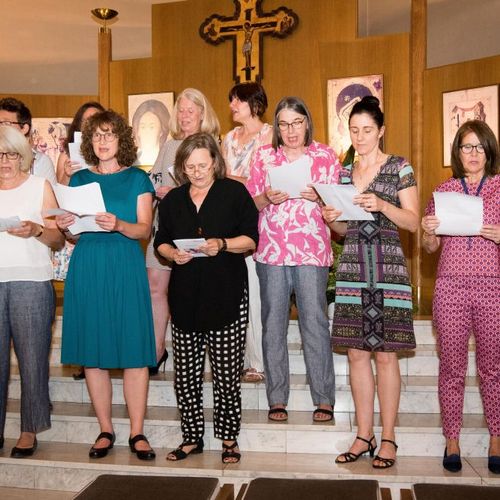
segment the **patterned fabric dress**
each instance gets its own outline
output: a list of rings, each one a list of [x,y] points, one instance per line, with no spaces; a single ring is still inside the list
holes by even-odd
[[[415,339],[413,330],[412,295],[405,257],[402,250],[397,226],[380,212],[374,212],[374,221],[348,221],[344,248],[337,271],[335,310],[332,333],[332,347],[340,346],[371,351],[394,351],[415,348]],[[374,193],[380,198],[400,208],[398,195],[399,191],[416,185],[412,168],[405,159],[397,156],[389,156],[387,160],[364,193]],[[351,184],[353,166],[349,165],[341,172],[340,184]]]

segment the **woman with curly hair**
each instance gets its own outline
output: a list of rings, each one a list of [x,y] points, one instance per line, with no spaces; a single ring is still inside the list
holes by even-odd
[[[131,451],[144,460],[155,459],[155,454],[143,433],[149,377],[147,368],[156,364],[151,303],[143,253],[138,240],[148,238],[152,222],[152,196],[154,189],[147,175],[141,170],[129,167],[135,161],[137,151],[132,134],[132,129],[120,115],[110,110],[92,115],[83,131],[81,150],[86,162],[93,167],[73,173],[69,186],[80,186],[92,183],[100,184],[107,212],[97,214],[95,219],[102,232],[85,232],[81,234],[70,262],[65,289],[63,322],[62,363],[84,366],[88,390],[99,422],[101,432],[89,452],[91,458],[103,458],[113,446],[115,438],[111,417],[112,387],[108,369],[123,368],[123,389],[131,426],[129,444]],[[72,214],[57,216],[56,221],[60,229],[66,234],[74,219]]]

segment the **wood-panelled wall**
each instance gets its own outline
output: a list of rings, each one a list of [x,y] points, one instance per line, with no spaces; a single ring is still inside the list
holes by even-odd
[[[500,84],[500,56],[488,58],[434,68],[424,71],[424,141],[422,181],[422,211],[432,195],[433,190],[437,185],[451,176],[451,168],[443,168],[443,128],[442,93],[452,91],[496,84]],[[438,254],[428,255],[424,251],[421,257],[421,314],[431,314],[432,295]]]
[[[30,109],[32,116],[36,118],[65,117],[73,117],[79,107],[85,102],[98,100],[98,96],[70,95],[38,95],[16,94],[0,94],[0,98],[13,97],[20,100]]]
[[[232,79],[233,50],[232,42],[227,41],[217,46],[207,44],[198,34],[199,27],[205,18],[215,13],[226,16],[234,15],[234,3],[228,0],[188,0],[183,2],[153,5],[152,18],[152,59],[113,62],[111,74],[111,106],[125,114],[127,110],[127,95],[148,92],[173,91],[177,94],[186,87],[197,87],[208,97],[219,117],[223,134],[234,127],[230,119],[227,95],[234,83]],[[269,107],[265,119],[271,121],[274,108],[279,99],[286,95],[297,95],[303,98],[310,108],[314,119],[317,140],[323,141],[327,140],[326,126],[326,111],[322,98],[324,87],[321,78],[318,43],[354,40],[357,32],[357,0],[352,0],[264,0],[263,7],[264,12],[269,12],[283,5],[294,10],[299,17],[299,26],[289,37],[283,40],[264,36],[263,83],[268,95]]]

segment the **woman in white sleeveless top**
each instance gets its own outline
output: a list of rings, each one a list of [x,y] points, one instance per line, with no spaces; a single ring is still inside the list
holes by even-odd
[[[36,433],[50,428],[49,392],[48,387],[49,365],[48,360],[52,325],[55,309],[55,299],[52,284],[52,268],[50,248],[56,249],[62,247],[64,239],[53,221],[43,218],[42,214],[45,210],[58,207],[49,183],[43,178],[29,174],[32,157],[31,148],[22,133],[12,127],[0,127],[0,227],[0,246],[1,250],[0,269],[0,450],[4,444],[4,432],[10,363],[10,344],[12,340],[18,361],[21,384],[21,434],[11,452],[11,458],[24,458],[32,455],[37,447]]]

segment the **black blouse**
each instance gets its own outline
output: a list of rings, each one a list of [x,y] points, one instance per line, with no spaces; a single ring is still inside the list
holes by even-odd
[[[169,287],[169,302],[173,325],[186,331],[204,331],[221,329],[239,319],[240,305],[248,285],[247,270],[243,254],[220,252],[216,256],[195,258],[183,265],[173,264]],[[218,179],[212,184],[198,212],[189,194],[190,183],[185,184],[170,191],[159,204],[159,229],[154,241],[155,248],[165,243],[175,246],[173,239],[196,238],[231,238],[244,235],[258,243],[258,212],[253,200],[244,185],[231,179]]]

